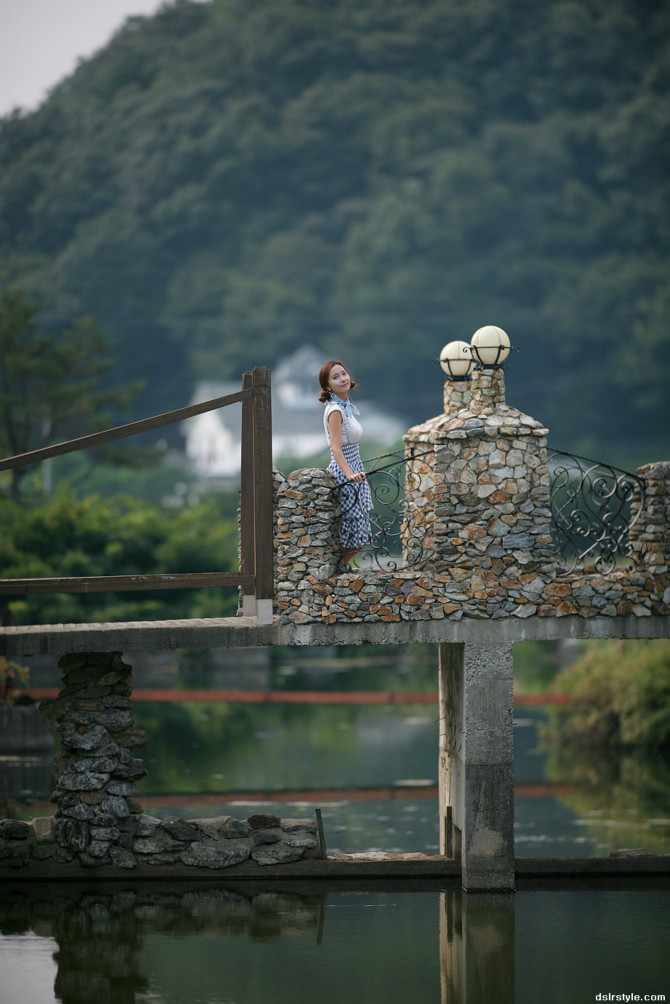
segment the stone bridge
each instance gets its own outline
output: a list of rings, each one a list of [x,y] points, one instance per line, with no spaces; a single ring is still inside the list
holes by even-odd
[[[135,752],[147,739],[132,728],[130,668],[120,659],[122,651],[237,646],[435,643],[439,648],[440,728],[439,770],[441,855],[405,865],[408,874],[460,874],[465,889],[512,890],[519,867],[513,853],[513,646],[517,641],[563,638],[657,638],[670,636],[670,463],[649,464],[637,472],[639,490],[630,497],[631,517],[626,560],[603,572],[602,561],[567,571],[552,534],[547,429],[506,403],[502,368],[476,371],[471,385],[446,380],[444,413],[408,431],[405,440],[407,471],[401,553],[382,567],[339,570],[339,499],[329,473],[313,469],[274,474],[275,595],[273,623],[263,624],[241,612],[237,618],[142,623],[8,627],[0,628],[0,654],[15,658],[41,653],[63,654],[64,686],[58,699],[43,708],[61,732],[62,751],[55,763],[57,812],[53,819],[32,824],[0,823],[0,871],[48,876],[61,868],[80,875],[83,867],[102,877],[137,869],[157,875],[229,869],[231,875],[246,877],[269,865],[320,875],[350,869],[356,862],[324,859],[325,845],[311,822],[255,817],[246,820],[157,821],[143,815],[133,796],[145,768]]]

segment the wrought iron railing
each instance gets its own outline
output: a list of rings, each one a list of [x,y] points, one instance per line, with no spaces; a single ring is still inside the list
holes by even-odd
[[[555,450],[548,455],[552,538],[558,557],[559,575],[591,566],[604,575],[617,567],[632,566],[632,550],[629,539],[629,531],[638,518],[643,504],[644,485],[639,476],[601,462]],[[393,571],[402,567],[420,569],[434,556],[432,532],[433,451],[425,451],[409,458],[400,452],[387,454],[364,462],[372,499],[369,540],[354,558],[353,566],[362,570]],[[360,483],[350,482],[334,489],[340,494],[341,519],[353,510],[362,511]]]
[[[386,454],[364,462],[373,508],[369,511],[370,529],[369,540],[355,556],[354,565],[359,570],[393,571],[401,567],[421,568],[433,554],[425,545],[427,525],[421,517],[430,502],[426,494],[432,487],[432,466],[426,460],[433,455],[431,450],[408,458],[401,452]],[[340,498],[340,521],[354,510],[359,514],[363,508],[359,483],[350,482],[343,486],[335,486]]]
[[[552,534],[563,574],[592,564],[596,571],[605,574],[617,567],[632,567],[632,551],[629,539],[629,531],[639,517],[644,499],[644,483],[638,476],[604,463],[554,450],[548,457]]]

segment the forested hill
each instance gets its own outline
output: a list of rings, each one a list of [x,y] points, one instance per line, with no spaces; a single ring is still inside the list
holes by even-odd
[[[444,343],[489,322],[502,325],[518,348],[508,367],[508,400],[551,426],[553,445],[610,458],[660,459],[670,454],[670,5],[664,0],[257,0],[178,1],[150,19],[132,18],[107,46],[58,86],[37,112],[6,117],[0,124],[0,288],[14,285],[41,299],[43,326],[65,325],[81,314],[92,314],[111,342],[120,378],[148,380],[136,410],[144,414],[185,404],[197,378],[233,378],[252,365],[269,363],[307,341],[348,362],[365,394],[420,420],[441,409],[441,372],[431,363]]]

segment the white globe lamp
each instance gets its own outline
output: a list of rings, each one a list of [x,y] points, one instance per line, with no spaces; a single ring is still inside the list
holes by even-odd
[[[510,352],[511,348],[509,337],[502,328],[492,325],[486,325],[476,331],[471,340],[471,347],[473,356],[482,368],[500,368]]]
[[[471,347],[467,342],[456,340],[448,343],[442,348],[439,358],[440,366],[450,380],[468,380],[475,364]]]

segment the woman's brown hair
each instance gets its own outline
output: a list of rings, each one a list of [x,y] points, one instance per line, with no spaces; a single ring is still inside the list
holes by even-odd
[[[329,378],[332,368],[337,365],[341,366],[348,372],[347,367],[339,360],[330,360],[321,367],[319,374],[319,383],[321,387],[321,392],[318,399],[320,402],[324,403],[332,398],[332,393],[329,388]],[[350,389],[352,389],[356,386],[356,382],[351,378]]]

